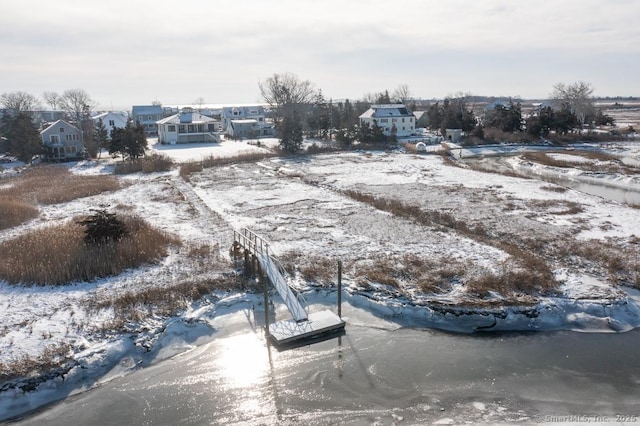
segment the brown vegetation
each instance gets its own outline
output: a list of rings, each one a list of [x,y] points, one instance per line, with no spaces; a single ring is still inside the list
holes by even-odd
[[[0,244],[0,277],[11,283],[20,283],[30,285],[58,285],[115,275],[127,269],[158,260],[166,255],[168,245],[180,243],[177,239],[163,232],[154,229],[141,219],[133,216],[125,216],[121,218],[129,233],[119,241],[108,241],[101,244],[88,244],[84,242],[85,228],[77,223],[78,219],[62,224],[40,228],[6,241]]]
[[[141,172],[144,173],[163,172],[171,170],[174,166],[174,161],[165,155],[157,154],[153,154],[151,155],[140,158],[122,162],[116,164],[114,168],[114,174],[120,175],[124,174],[137,173]]]
[[[635,167],[624,165],[618,157],[601,151],[581,151],[575,150],[569,152],[563,151],[543,153],[545,152],[528,152],[522,155],[523,159],[552,167],[567,168],[577,168],[583,170],[597,172],[619,173],[626,174],[637,174],[640,170]],[[554,158],[548,155],[555,153],[569,154],[573,156],[578,156],[594,161],[590,162],[563,160]]]
[[[67,344],[50,345],[37,357],[24,356],[7,363],[0,362],[0,383],[20,377],[34,377],[40,374],[51,371],[63,365],[71,360],[71,346]]]
[[[7,196],[0,196],[0,230],[11,228],[19,225],[38,216],[39,212],[38,208],[29,203],[19,199],[15,199]]]
[[[447,212],[437,211],[424,211],[419,206],[407,204],[399,200],[387,199],[363,193],[359,191],[347,190],[344,194],[354,199],[369,204],[378,209],[389,212],[396,216],[412,220],[422,225],[431,226],[443,226],[481,243],[491,245],[508,253],[516,262],[512,269],[517,272],[506,272],[500,277],[489,277],[496,280],[495,290],[506,296],[519,292],[527,292],[527,294],[547,294],[552,292],[557,288],[558,284],[550,267],[544,259],[529,251],[519,248],[516,244],[510,243],[490,234],[481,224],[471,225],[464,221],[457,219]],[[486,287],[491,280],[477,284],[472,283],[471,290],[475,291],[482,286]],[[477,295],[486,295],[486,292],[477,291]]]
[[[114,309],[113,321],[102,327],[102,331],[111,330],[121,331],[128,323],[140,321],[152,315],[168,317],[175,315],[180,311],[184,309],[191,303],[215,291],[227,291],[240,289],[233,276],[223,276],[215,278],[207,278],[183,281],[169,286],[153,286],[137,291],[128,291],[122,294],[118,294],[92,304],[90,308],[95,310]]]
[[[181,164],[179,174],[185,181],[189,181],[191,174],[199,172],[206,168],[211,168],[224,165],[247,162],[253,162],[276,156],[278,154],[272,153],[260,153],[251,152],[247,153],[242,153],[236,156],[230,157],[216,157],[212,155],[200,161]]]
[[[116,177],[107,175],[76,175],[64,167],[47,165],[31,168],[18,177],[8,179],[6,188],[0,191],[0,196],[31,203],[50,204],[62,203],[77,199],[120,189],[120,183]]]

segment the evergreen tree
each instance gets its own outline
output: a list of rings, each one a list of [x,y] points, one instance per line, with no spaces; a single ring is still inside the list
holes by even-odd
[[[295,153],[301,150],[303,140],[302,127],[298,115],[296,112],[283,118],[278,127],[280,142],[280,147],[284,152],[291,153]]]
[[[138,121],[134,126],[129,119],[125,127],[126,131],[125,148],[126,156],[130,159],[136,159],[144,156],[148,145],[144,128]]]
[[[311,113],[307,119],[307,123],[313,134],[318,135],[323,138],[327,137],[329,133],[330,122],[331,120],[329,106],[324,97],[321,90],[319,90],[315,98]]]
[[[565,134],[578,125],[578,119],[572,111],[571,105],[567,103],[563,103],[561,109],[554,113],[554,118],[553,122],[552,127],[557,133],[561,134]]]
[[[108,145],[108,154],[114,158],[121,154],[124,158],[125,147],[125,129],[123,128],[114,127],[111,131],[110,138]]]
[[[97,147],[98,158],[100,158],[101,154],[103,148],[107,147],[108,143],[108,132],[101,117],[93,131],[93,139]]]
[[[42,143],[40,134],[29,113],[25,112],[20,112],[8,122],[8,128],[6,133],[9,144],[9,151],[21,161],[29,163],[34,155],[41,154],[43,151]]]

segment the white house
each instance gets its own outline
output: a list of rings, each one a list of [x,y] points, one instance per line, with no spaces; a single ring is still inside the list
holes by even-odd
[[[394,134],[399,137],[410,136],[415,130],[416,121],[415,117],[404,104],[380,104],[373,105],[359,117],[361,125],[367,125],[372,126],[376,125],[382,128],[384,134],[387,136]]]
[[[46,128],[41,133],[41,138],[43,146],[45,149],[44,159],[51,161],[59,161],[74,160],[84,158],[85,152],[82,134],[81,130],[63,120],[58,120]]]
[[[127,121],[127,115],[123,112],[105,112],[92,117],[93,122],[95,127],[97,126],[100,119],[101,119],[107,131],[108,138],[111,134],[111,133],[114,128],[125,128]]]
[[[206,142],[220,142],[220,122],[197,112],[194,112],[192,108],[186,108],[181,109],[180,113],[170,116],[156,122],[158,133],[158,141],[163,144],[195,143]]]

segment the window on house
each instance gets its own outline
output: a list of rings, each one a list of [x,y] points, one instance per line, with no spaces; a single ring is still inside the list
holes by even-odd
[[[404,123],[405,122],[405,118],[402,118],[402,122]]]
[[[392,118],[392,122],[394,123],[398,121],[397,120],[396,118]]]
[[[379,120],[381,121],[379,122],[384,123],[388,123],[388,119],[387,118],[383,118]]]
[[[168,131],[171,132],[175,132],[176,130],[176,126],[174,125],[169,125],[168,127]]]
[[[147,121],[150,121],[154,118],[152,116],[147,116]]]
[[[109,124],[110,126],[114,126],[115,124],[114,120],[109,120]]]
[[[64,133],[64,128],[62,127],[60,127],[59,130],[60,133]]]
[[[55,144],[58,143],[59,143],[59,136],[57,135],[50,135],[50,142]]]

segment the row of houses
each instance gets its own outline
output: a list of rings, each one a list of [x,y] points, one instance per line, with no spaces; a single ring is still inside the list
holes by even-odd
[[[145,106],[133,106],[131,117],[125,112],[104,112],[91,117],[95,127],[101,121],[109,134],[115,128],[124,128],[129,118],[140,123],[149,137],[157,137],[161,144],[173,144],[219,142],[223,134],[230,138],[249,138],[270,137],[275,135],[275,127],[267,117],[265,107],[260,105],[226,106],[201,106],[197,109],[192,106],[175,106],[147,105]],[[47,152],[46,156],[52,160],[63,160],[80,158],[85,155],[83,130],[60,118],[44,127],[41,133],[42,142]],[[373,105],[359,117],[361,125],[380,126],[386,135],[394,134],[400,138],[414,134],[417,122],[416,116],[403,104]],[[58,118],[59,114],[51,117]]]

